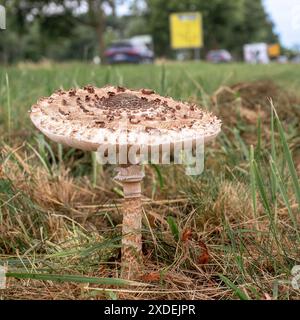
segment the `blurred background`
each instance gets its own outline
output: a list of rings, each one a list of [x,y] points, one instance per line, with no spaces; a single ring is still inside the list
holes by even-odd
[[[229,0],[225,1],[217,0],[174,0],[170,1],[152,0],[47,0],[43,1],[27,0],[5,0],[0,3],[6,8],[6,30],[0,33],[0,63],[4,64],[17,62],[23,60],[36,62],[45,59],[60,61],[71,60],[80,60],[89,61],[97,64],[122,62],[151,63],[158,59],[172,59],[185,60],[202,58],[212,62],[225,62],[245,60],[254,63],[268,63],[270,59],[283,63],[290,61],[299,62],[300,39],[300,0]],[[183,41],[176,44],[179,36]],[[194,42],[196,36],[199,41]]]

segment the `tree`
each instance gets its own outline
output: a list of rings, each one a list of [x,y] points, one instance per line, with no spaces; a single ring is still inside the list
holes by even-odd
[[[1,33],[0,50],[0,60],[10,62],[23,59],[37,60],[44,56],[53,59],[74,59],[89,58],[98,53],[104,62],[104,51],[108,39],[129,37],[134,35],[150,33],[153,37],[156,54],[160,55],[171,56],[169,33],[169,15],[174,12],[191,11],[199,11],[203,14],[204,37],[204,53],[211,49],[223,48],[228,49],[236,55],[241,56],[243,45],[250,42],[278,42],[278,38],[273,31],[273,25],[266,13],[261,0],[182,0],[165,1],[159,0],[43,0],[5,0],[4,4],[7,10],[7,30]],[[118,16],[117,8],[120,4],[126,2],[130,11],[126,16]]]
[[[246,38],[248,34],[252,42],[258,42],[262,41],[267,42],[274,42],[278,41],[278,37],[273,30],[274,26],[272,22],[266,13],[263,5],[261,0],[244,0],[244,23],[243,34]]]
[[[14,29],[17,34],[21,35],[25,34],[33,23],[38,21],[40,29],[40,33],[45,36],[40,38],[41,44],[45,39],[56,41],[61,38],[70,38],[76,29],[76,25],[81,24],[93,29],[97,38],[100,57],[104,60],[104,53],[105,47],[104,36],[106,25],[106,12],[111,11],[112,15],[116,15],[116,7],[124,0],[37,0],[7,0],[5,3],[6,6],[11,8],[11,16],[15,17]],[[87,8],[87,12],[80,12],[79,8]]]
[[[184,1],[176,0],[171,1],[151,0],[146,0],[147,6],[147,18],[150,29],[154,39],[156,53],[160,55],[165,55],[170,53],[169,24],[169,16],[172,12],[195,11],[201,11],[203,18],[205,51],[217,48],[226,48],[241,55],[242,48],[245,43],[257,41],[262,41],[271,42],[278,41],[278,37],[273,33],[273,25],[265,11],[261,0],[212,0],[208,1],[204,0],[188,0]]]

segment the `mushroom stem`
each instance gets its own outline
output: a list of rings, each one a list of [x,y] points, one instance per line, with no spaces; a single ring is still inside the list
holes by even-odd
[[[123,187],[124,198],[123,207],[122,239],[121,262],[121,274],[122,278],[128,279],[132,280],[138,278],[141,272],[143,263],[142,258],[142,236],[141,232],[142,222],[141,188],[141,182],[144,176],[141,165],[125,165],[117,168],[118,173],[115,179],[121,183]]]

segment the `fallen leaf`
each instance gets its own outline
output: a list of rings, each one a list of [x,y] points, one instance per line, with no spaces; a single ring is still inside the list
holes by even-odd
[[[147,282],[156,282],[160,280],[160,273],[158,272],[151,272],[147,274],[144,274],[142,277],[142,281]]]
[[[181,239],[184,243],[185,242],[189,240],[191,240],[192,236],[192,230],[190,229],[185,229],[183,232]]]
[[[210,257],[207,246],[206,245],[203,241],[200,240],[199,242],[199,246],[200,246],[202,252],[201,253],[201,254],[198,259],[198,263],[201,264],[207,264],[209,261]]]

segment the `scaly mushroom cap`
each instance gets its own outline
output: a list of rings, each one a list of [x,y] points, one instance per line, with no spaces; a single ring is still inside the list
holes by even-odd
[[[139,91],[130,90],[122,87],[114,87],[110,86],[98,88],[89,85],[81,89],[73,89],[66,91],[58,90],[49,97],[40,99],[31,109],[30,117],[35,126],[51,139],[59,143],[85,150],[96,150],[112,133],[127,132],[128,136],[128,145],[141,145],[145,143],[145,133],[147,137],[147,145],[155,144],[172,143],[202,136],[205,141],[213,139],[221,130],[221,121],[211,114],[199,108],[195,105],[176,101],[168,97],[163,97],[148,89],[143,89]]]

